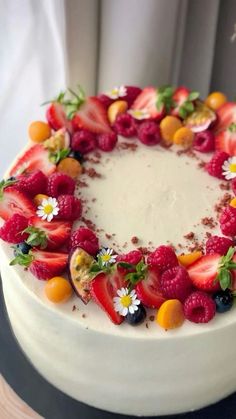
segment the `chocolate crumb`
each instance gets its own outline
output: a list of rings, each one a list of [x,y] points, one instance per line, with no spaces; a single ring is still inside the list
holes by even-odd
[[[91,178],[101,178],[101,174],[98,173],[95,169],[91,167],[92,168],[84,168],[84,171],[83,172]]]
[[[206,226],[212,229],[216,226],[217,223],[216,222],[213,218],[214,217],[205,217],[201,219],[201,221],[202,225]]]
[[[138,145],[135,143],[129,142],[131,143],[127,142],[124,142],[120,143],[118,147],[119,149],[128,150],[135,151],[137,149]]]
[[[188,240],[193,240],[195,236],[194,232],[189,232],[188,234],[184,235],[184,239],[185,238]]]
[[[85,313],[83,313],[82,316],[82,318],[86,318],[87,317]]]
[[[220,189],[222,190],[229,191],[230,189],[230,183],[228,182],[223,182],[219,184]]]
[[[154,321],[155,320],[155,316],[154,315],[150,315],[149,318],[150,321]]]
[[[137,236],[133,236],[131,239],[132,244],[136,244],[140,241],[139,240]]]
[[[148,330],[149,326],[147,322],[146,325],[145,325]]]
[[[85,223],[88,228],[94,231],[96,230],[96,226],[91,220],[84,218],[86,217],[81,217],[81,221]]]
[[[112,237],[111,234],[106,233],[105,236],[109,241]]]
[[[76,306],[74,305],[73,304],[72,311],[74,312],[76,310]]]

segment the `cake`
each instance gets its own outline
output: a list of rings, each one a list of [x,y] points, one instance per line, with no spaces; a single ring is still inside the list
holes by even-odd
[[[78,93],[64,92],[48,104],[46,115],[47,122],[35,121],[29,127],[29,143],[12,164],[0,185],[0,231],[1,273],[6,307],[15,336],[29,360],[48,381],[72,397],[89,405],[112,412],[140,416],[164,415],[195,410],[217,401],[236,391],[236,373],[234,349],[236,345],[236,311],[233,305],[236,263],[234,240],[236,232],[236,105],[219,92],[213,92],[204,100],[185,87],[150,87],[120,86],[98,96],[86,98],[80,87]]]

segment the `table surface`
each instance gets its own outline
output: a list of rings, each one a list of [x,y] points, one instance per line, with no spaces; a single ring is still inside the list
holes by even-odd
[[[78,402],[64,394],[51,385],[37,372],[21,350],[16,341],[10,326],[7,315],[2,294],[1,281],[0,279],[0,419],[19,419],[40,418],[40,414],[43,418],[50,419],[131,419],[135,417],[118,415],[99,410]],[[171,419],[236,419],[236,392],[235,394],[220,402],[207,408],[194,412],[181,415],[168,416]],[[167,419],[167,416],[158,418],[159,419]],[[7,404],[2,401],[7,399]]]

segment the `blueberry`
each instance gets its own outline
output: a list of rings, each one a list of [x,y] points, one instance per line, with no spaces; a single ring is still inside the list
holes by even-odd
[[[141,303],[138,307],[138,310],[133,313],[135,314],[128,313],[126,317],[126,320],[130,325],[135,326],[143,322],[146,316],[146,311],[142,304]]]
[[[31,246],[25,242],[20,242],[22,243],[17,244],[17,250],[24,254],[28,254],[30,249],[31,249]]]
[[[222,291],[216,292],[213,296],[213,298],[215,302],[216,306],[216,311],[219,313],[223,313],[230,310],[233,304],[234,299],[232,293],[229,289],[224,290],[226,291]]]
[[[84,159],[83,155],[77,151],[71,151],[69,155],[69,157],[71,157],[77,160],[81,163],[83,163]]]
[[[12,176],[8,178],[7,181],[15,181],[17,179],[13,176]]]

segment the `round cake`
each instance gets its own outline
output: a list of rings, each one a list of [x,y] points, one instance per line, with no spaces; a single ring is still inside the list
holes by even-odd
[[[0,236],[1,272],[5,302],[14,333],[25,354],[39,372],[52,384],[74,398],[95,407],[118,413],[140,416],[166,415],[194,410],[218,401],[236,390],[234,351],[236,344],[236,313],[234,305],[236,266],[235,243],[236,223],[236,105],[219,92],[213,92],[203,101],[196,92],[183,87],[152,87],[120,86],[97,96],[85,97],[83,90],[63,92],[48,104],[45,121],[34,121],[29,128],[29,143],[12,164],[0,185]]]

